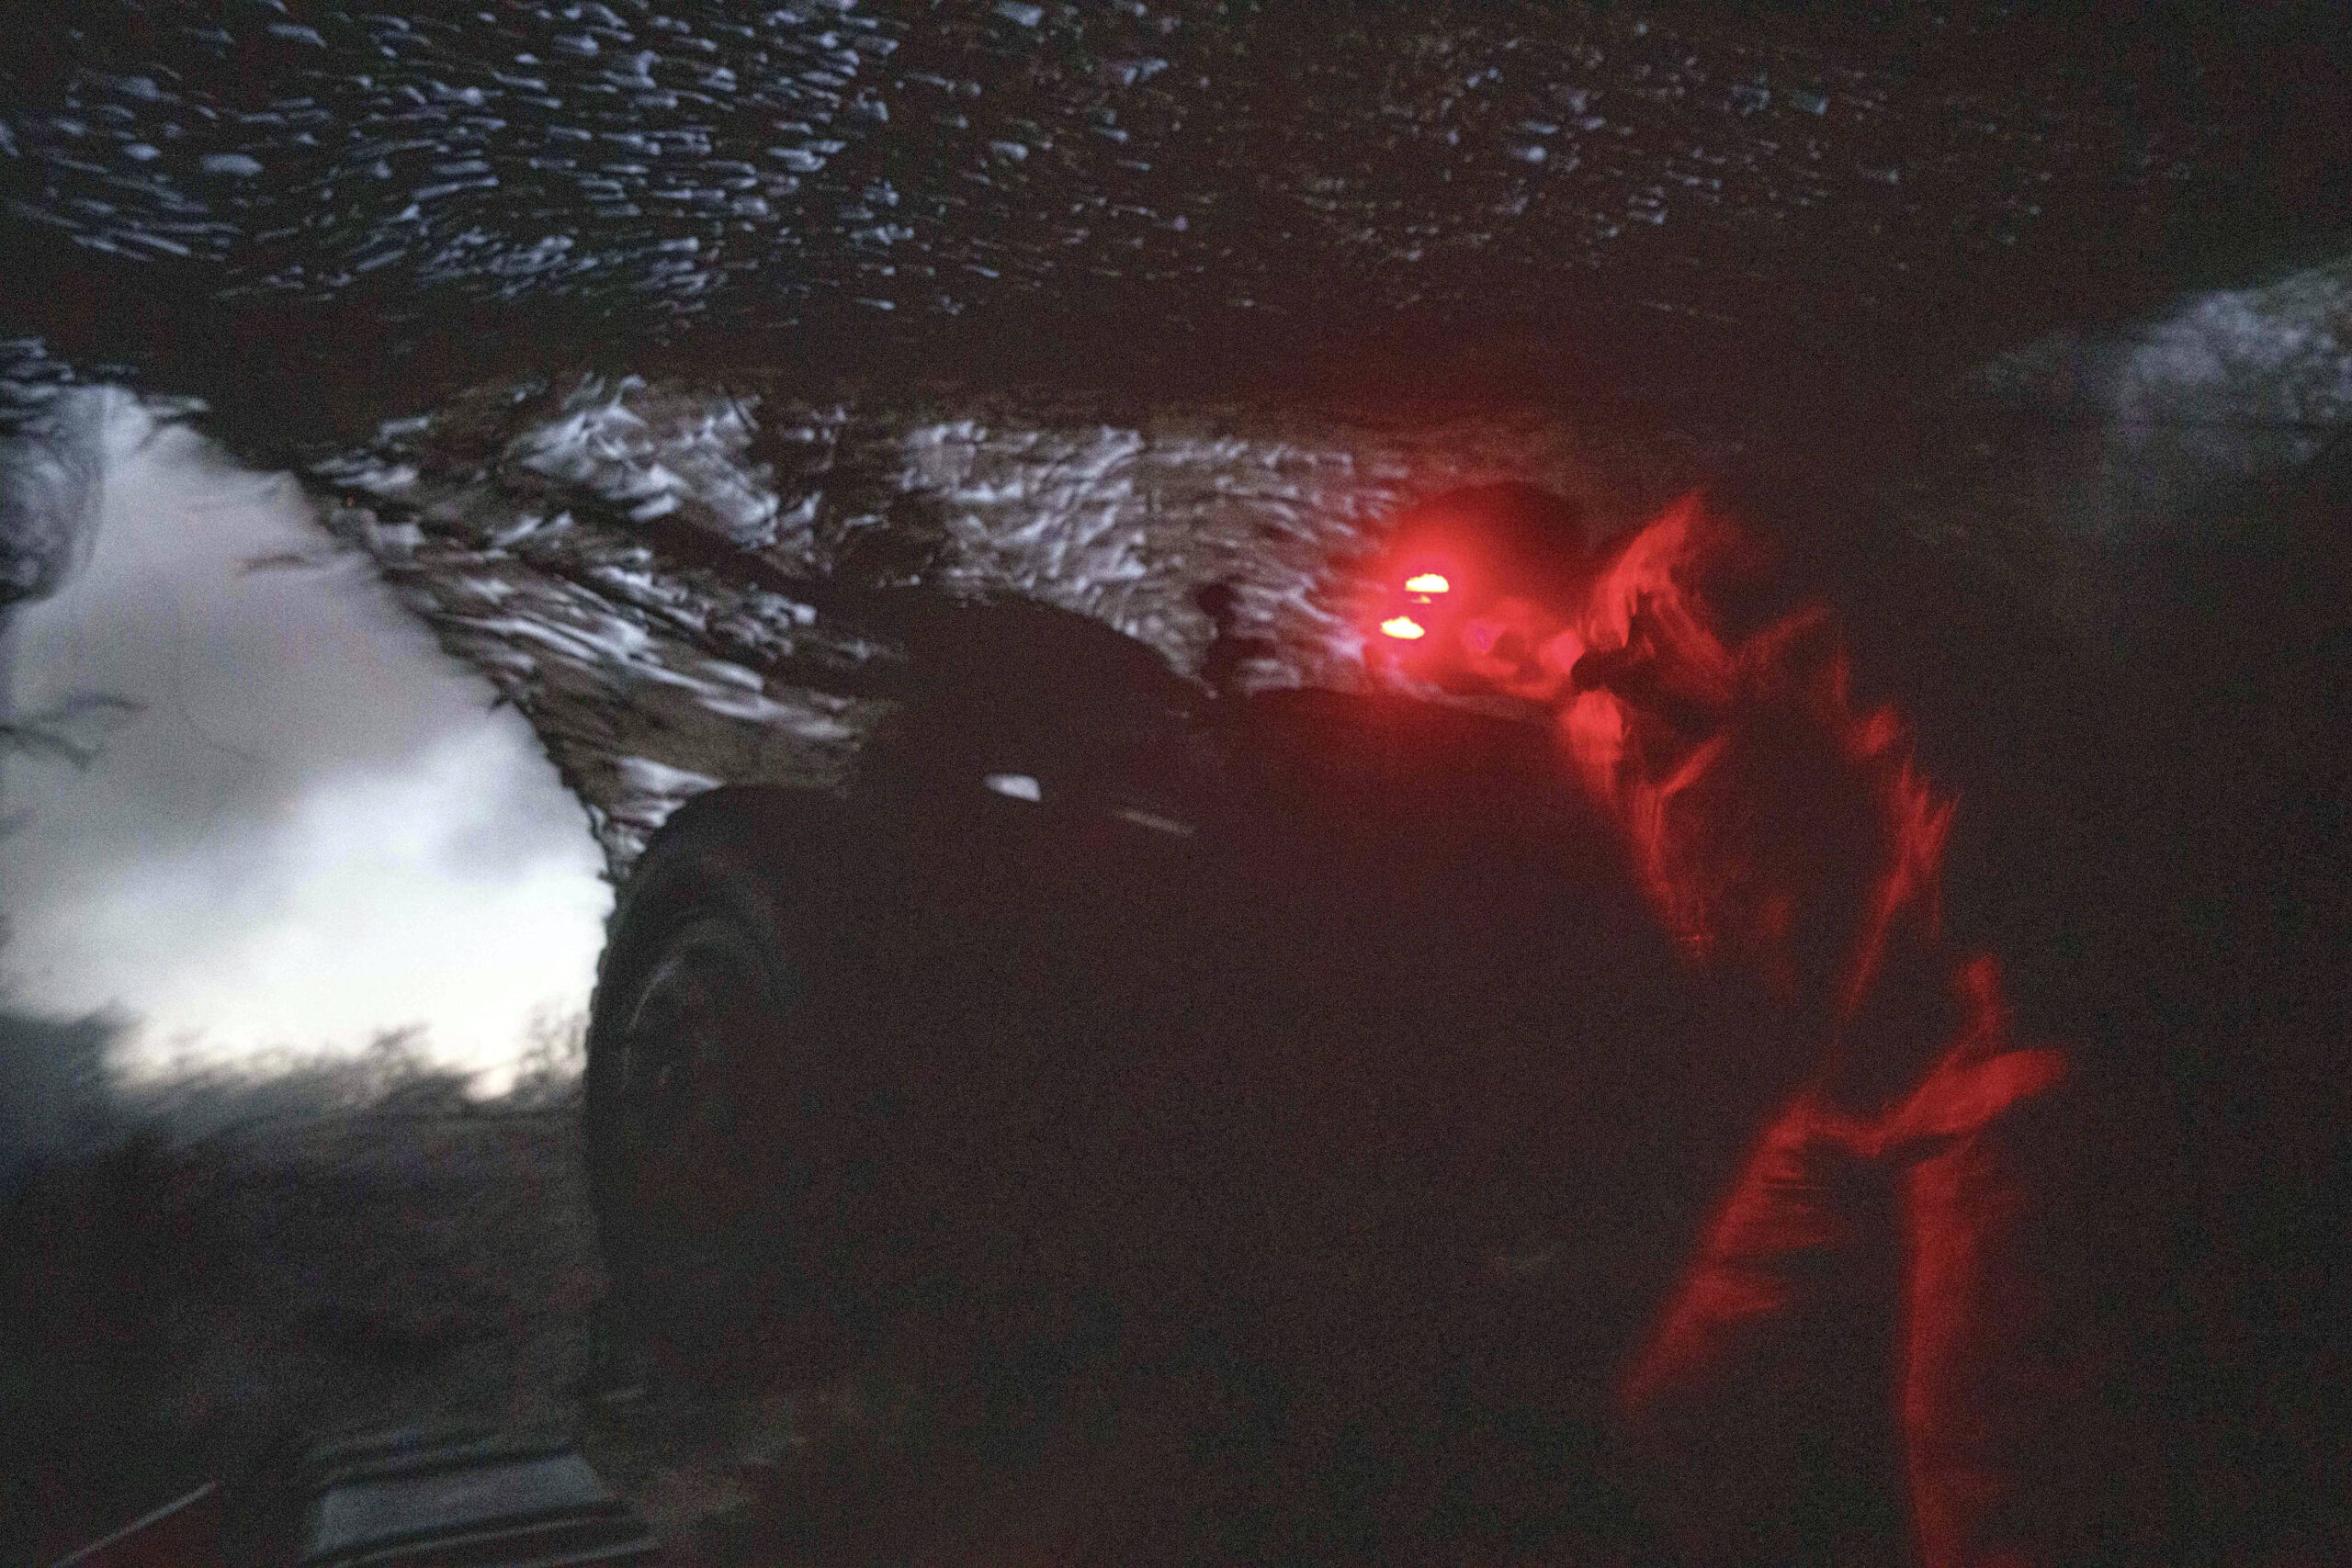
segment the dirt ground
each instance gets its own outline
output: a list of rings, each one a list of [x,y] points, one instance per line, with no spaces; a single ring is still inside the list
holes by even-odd
[[[1332,1375],[1294,1375],[1209,1335],[1125,1333],[1067,1303],[1018,1303],[978,1330],[963,1315],[916,1313],[821,1371],[787,1365],[714,1388],[664,1376],[634,1349],[609,1306],[582,1172],[577,1078],[568,1063],[527,1079],[505,1100],[469,1102],[457,1081],[404,1066],[397,1041],[357,1066],[158,1092],[94,1111],[82,1145],[0,1167],[0,1564],[43,1564],[207,1480],[220,1483],[229,1562],[269,1568],[300,1557],[300,1458],[327,1434],[413,1426],[560,1432],[642,1514],[662,1543],[662,1562],[791,1563],[1654,1562],[1605,1453],[1572,1423],[1544,1424],[1561,1389],[1527,1389],[1518,1404],[1428,1403],[1432,1386],[1379,1342],[1329,1346],[1318,1363]],[[2258,1439],[2216,1419],[2165,1414],[2165,1357],[2209,1403],[2227,1388],[2213,1337],[2162,1327],[2140,1339],[2113,1393],[2151,1385],[2137,1421],[2150,1467],[2135,1491],[2139,1549],[2120,1545],[2114,1562],[2180,1561],[2159,1544],[2202,1541],[2198,1560],[2281,1565],[2338,1561],[2324,1385],[2290,1345],[2246,1363],[2279,1376],[2265,1396]],[[2257,1320],[2181,1292],[2228,1287],[2196,1275],[2177,1294],[2174,1313],[2259,1329]],[[101,1032],[72,1031],[44,1043],[97,1051]],[[2282,1509],[2282,1477],[2308,1473],[2307,1495]],[[1555,1316],[1530,1319],[1544,1344],[1561,1343]]]
[[[84,1143],[18,1163],[0,1235],[0,1294],[10,1327],[0,1356],[0,1562],[45,1562],[209,1479],[220,1484],[230,1560],[266,1565],[299,1556],[298,1460],[309,1441],[339,1430],[412,1426],[559,1431],[575,1437],[602,1475],[639,1506],[677,1563],[749,1561],[734,1547],[749,1506],[742,1466],[773,1463],[799,1435],[796,1401],[645,1395],[599,1400],[599,1326],[606,1291],[580,1164],[577,1063],[550,1062],[503,1100],[471,1101],[458,1080],[420,1067],[393,1039],[359,1064],[307,1066],[275,1082],[215,1080],[120,1096],[69,1107],[58,1082],[40,1084],[45,1103],[81,1123]],[[96,1030],[37,1043],[101,1050]]]
[[[1409,1527],[1383,1516],[1408,1462],[1367,1432],[1363,1392],[1271,1383],[1262,1370],[1199,1341],[1134,1359],[1135,1348],[1067,1313],[995,1320],[984,1340],[918,1314],[816,1375],[780,1367],[755,1383],[695,1389],[652,1371],[614,1324],[582,1170],[577,1078],[546,1074],[503,1101],[467,1102],[455,1082],[379,1058],[361,1094],[339,1068],[277,1088],[212,1086],[85,1149],[18,1171],[0,1235],[0,1306],[12,1327],[0,1354],[0,1562],[42,1564],[209,1479],[220,1484],[230,1562],[291,1564],[300,1555],[299,1460],[309,1442],[335,1432],[412,1426],[562,1432],[654,1528],[666,1563],[876,1562],[1554,1560],[1514,1513],[1512,1488],[1538,1496],[1548,1478],[1505,1473],[1467,1499],[1417,1495]],[[1485,1461],[1467,1448],[1430,1468],[1457,1477]]]
[[[272,1118],[187,1139],[166,1122],[33,1174],[12,1198],[0,1268],[15,1333],[5,1354],[6,1487],[0,1559],[40,1562],[209,1479],[222,1485],[232,1548],[259,1562],[289,1558],[292,1463],[310,1437],[345,1427],[442,1421],[562,1427],[578,1423],[590,1314],[605,1290],[573,1151],[576,1115],[561,1103],[457,1113],[445,1097],[413,1092],[367,1111]]]
[[[290,1563],[300,1552],[296,1461],[308,1440],[336,1430],[421,1425],[564,1431],[653,1525],[668,1562],[747,1562],[753,1482],[806,1442],[807,1396],[669,1395],[629,1386],[599,1399],[599,1335],[605,1288],[580,1167],[575,1104],[460,1112],[388,1108],[177,1145],[152,1134],[33,1179],[12,1204],[5,1267],[17,1337],[7,1354],[6,1488],[0,1561],[41,1562],[208,1479],[221,1483],[232,1561]]]

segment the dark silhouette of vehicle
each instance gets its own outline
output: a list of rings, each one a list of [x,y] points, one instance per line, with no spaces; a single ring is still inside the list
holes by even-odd
[[[905,699],[843,790],[726,787],[691,800],[656,834],[618,897],[589,1030],[587,1131],[601,1235],[624,1298],[660,1341],[706,1361],[821,1348],[901,1305],[980,1303],[1009,1289],[1111,1294],[1170,1321],[1228,1313],[1306,1345],[1436,1343],[1514,1380],[1532,1363],[1589,1386],[1669,1278],[1690,1204],[1718,1179],[1750,1096],[1724,1103],[1703,1087],[1741,1074],[1718,997],[1691,984],[1624,874],[1614,839],[1571,783],[1540,705],[1379,689],[1214,691],[1102,623],[1022,600],[951,601],[912,591],[890,601],[909,657]]]

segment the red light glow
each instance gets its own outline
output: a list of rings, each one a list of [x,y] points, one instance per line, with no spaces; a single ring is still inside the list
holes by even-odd
[[[1403,640],[1414,640],[1426,637],[1426,629],[1409,616],[1398,615],[1381,623],[1380,630],[1388,637]]]
[[[1725,644],[1692,581],[1743,547],[1734,525],[1688,497],[1633,537],[1595,583],[1566,641],[1545,649],[1544,665],[1572,668],[1580,648],[1635,657],[1649,697],[1628,698],[1607,682],[1569,695],[1561,708],[1560,731],[1592,794],[1612,809],[1632,838],[1638,869],[1676,934],[1696,952],[1713,945],[1722,913],[1750,906],[1746,920],[1768,945],[1779,945],[1802,901],[1825,896],[1792,880],[1825,866],[1869,884],[1836,1000],[1843,1017],[1852,1017],[1871,985],[1898,919],[1935,931],[1939,921],[1939,873],[1954,804],[1914,766],[1907,728],[1891,707],[1864,711],[1854,706],[1845,640],[1826,609],[1800,610],[1736,644]],[[1849,803],[1850,817],[1826,843],[1781,844],[1754,825],[1826,821],[1831,797]],[[1790,756],[1806,757],[1816,771],[1798,792]],[[1702,739],[1663,712],[1701,716]]]

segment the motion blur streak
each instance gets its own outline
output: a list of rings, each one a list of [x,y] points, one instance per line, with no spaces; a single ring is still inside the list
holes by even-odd
[[[1546,663],[1564,660],[1580,643],[1591,679],[1562,706],[1558,732],[1589,788],[1625,823],[1639,873],[1680,942],[1703,955],[1724,938],[1722,907],[1734,897],[1754,900],[1771,924],[1791,899],[1819,894],[1794,882],[1817,879],[1841,834],[1850,833],[1871,864],[1859,939],[1838,987],[1839,1015],[1851,1017],[1877,972],[1890,930],[1906,908],[1920,911],[1931,933],[1939,921],[1938,880],[1955,802],[1939,795],[1911,763],[1905,727],[1891,706],[1858,714],[1841,631],[1825,609],[1804,609],[1727,645],[1698,585],[1740,551],[1736,526],[1691,496],[1633,536],[1594,583],[1575,626],[1546,646]],[[1741,811],[1735,800],[1761,798],[1792,814],[1789,842],[1760,847],[1749,834],[1696,820]],[[1805,765],[1778,753],[1780,737],[1741,731],[1791,726],[1827,739],[1839,779],[1808,778]],[[1857,780],[1865,797],[1832,805]]]

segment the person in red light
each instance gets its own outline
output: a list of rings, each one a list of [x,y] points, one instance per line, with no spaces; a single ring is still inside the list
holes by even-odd
[[[2081,1254],[2065,1237],[2075,1152],[2068,1053],[2018,1037],[1993,957],[1960,949],[1942,929],[1939,873],[1954,806],[1917,773],[1905,729],[1892,711],[1857,712],[1842,638],[1826,612],[1804,611],[1731,646],[1692,583],[1729,537],[1725,525],[1688,502],[1634,538],[1599,576],[1576,626],[1583,646],[1561,709],[1562,736],[1587,784],[1620,824],[1645,888],[1689,953],[1758,975],[1811,1074],[1764,1128],[1620,1387],[1619,1406],[1640,1481],[1668,1532],[1694,1560],[1711,1562],[1883,1561],[1891,1528],[1926,1568],[2075,1562],[2091,1555],[2081,1489],[2089,1399],[2068,1281]]]

